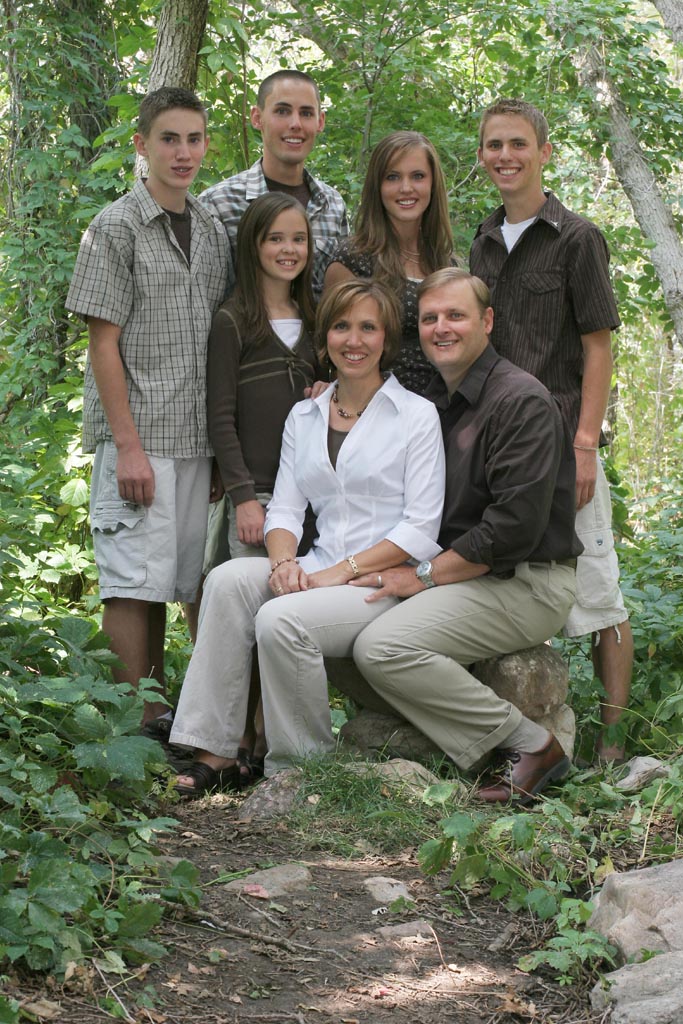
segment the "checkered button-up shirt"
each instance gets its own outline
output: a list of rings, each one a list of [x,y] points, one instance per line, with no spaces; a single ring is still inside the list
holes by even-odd
[[[87,229],[82,240],[66,303],[68,309],[84,317],[96,317],[121,327],[119,346],[126,377],[130,408],[143,448],[149,454],[162,457],[189,458],[211,454],[206,424],[206,368],[208,336],[212,318],[224,295],[229,248],[223,227],[194,199],[188,196],[191,215],[191,256],[189,265],[173,233],[169,218],[140,180],[131,191],[98,214]],[[99,397],[89,359],[85,376],[83,451],[93,451],[97,443],[113,437]]]
[[[321,297],[325,272],[339,241],[348,235],[348,221],[344,202],[338,191],[313,177],[304,169],[304,179],[310,191],[310,198],[307,209],[315,245],[313,286],[316,301]],[[235,280],[234,270],[237,232],[240,219],[248,204],[259,196],[269,192],[260,159],[248,169],[207,189],[199,198],[209,211],[223,223],[229,238],[232,258],[228,271],[227,296],[233,291]]]

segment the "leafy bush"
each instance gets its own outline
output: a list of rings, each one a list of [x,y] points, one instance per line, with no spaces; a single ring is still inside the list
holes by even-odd
[[[69,962],[113,950],[128,961],[157,959],[165,950],[147,936],[163,914],[158,895],[198,902],[193,866],[180,863],[166,879],[154,846],[155,834],[173,827],[173,819],[149,816],[152,775],[164,761],[158,744],[138,735],[144,688],[134,695],[127,686],[112,684],[101,672],[113,659],[96,624],[87,618],[66,616],[41,621],[4,616],[0,621],[0,659],[6,670],[0,686],[0,802],[3,808],[0,826],[0,958],[36,969],[64,970]]]

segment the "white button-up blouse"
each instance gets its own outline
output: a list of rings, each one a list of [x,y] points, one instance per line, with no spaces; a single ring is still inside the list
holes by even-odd
[[[418,561],[433,558],[442,550],[436,542],[440,526],[444,495],[445,471],[442,435],[438,414],[433,403],[405,390],[391,374],[343,441],[334,470],[328,455],[329,406],[334,388],[329,387],[318,399],[296,403],[285,422],[279,469],[263,532],[284,528],[300,539],[305,510],[309,500],[317,518],[318,537],[312,548],[300,561],[306,572],[327,568],[387,538]]]

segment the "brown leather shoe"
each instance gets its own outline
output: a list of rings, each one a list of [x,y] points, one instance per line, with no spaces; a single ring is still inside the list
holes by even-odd
[[[569,770],[570,762],[556,738],[552,735],[545,747],[535,753],[527,753],[512,749],[499,748],[498,755],[507,762],[503,768],[495,773],[490,784],[478,789],[476,793],[477,798],[487,802],[508,802],[515,796],[519,797],[518,803],[529,804],[550,782],[564,778]]]

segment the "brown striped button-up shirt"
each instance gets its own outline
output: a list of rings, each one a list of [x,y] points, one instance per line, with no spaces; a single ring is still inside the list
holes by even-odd
[[[497,352],[540,380],[557,399],[567,426],[574,437],[579,418],[583,369],[582,335],[621,326],[609,276],[609,253],[603,235],[594,224],[566,209],[553,194],[547,193],[547,200],[534,222],[524,232],[509,254],[500,229],[506,212],[502,206],[479,226],[470,253],[470,270],[491,288],[494,323],[491,340]]]

